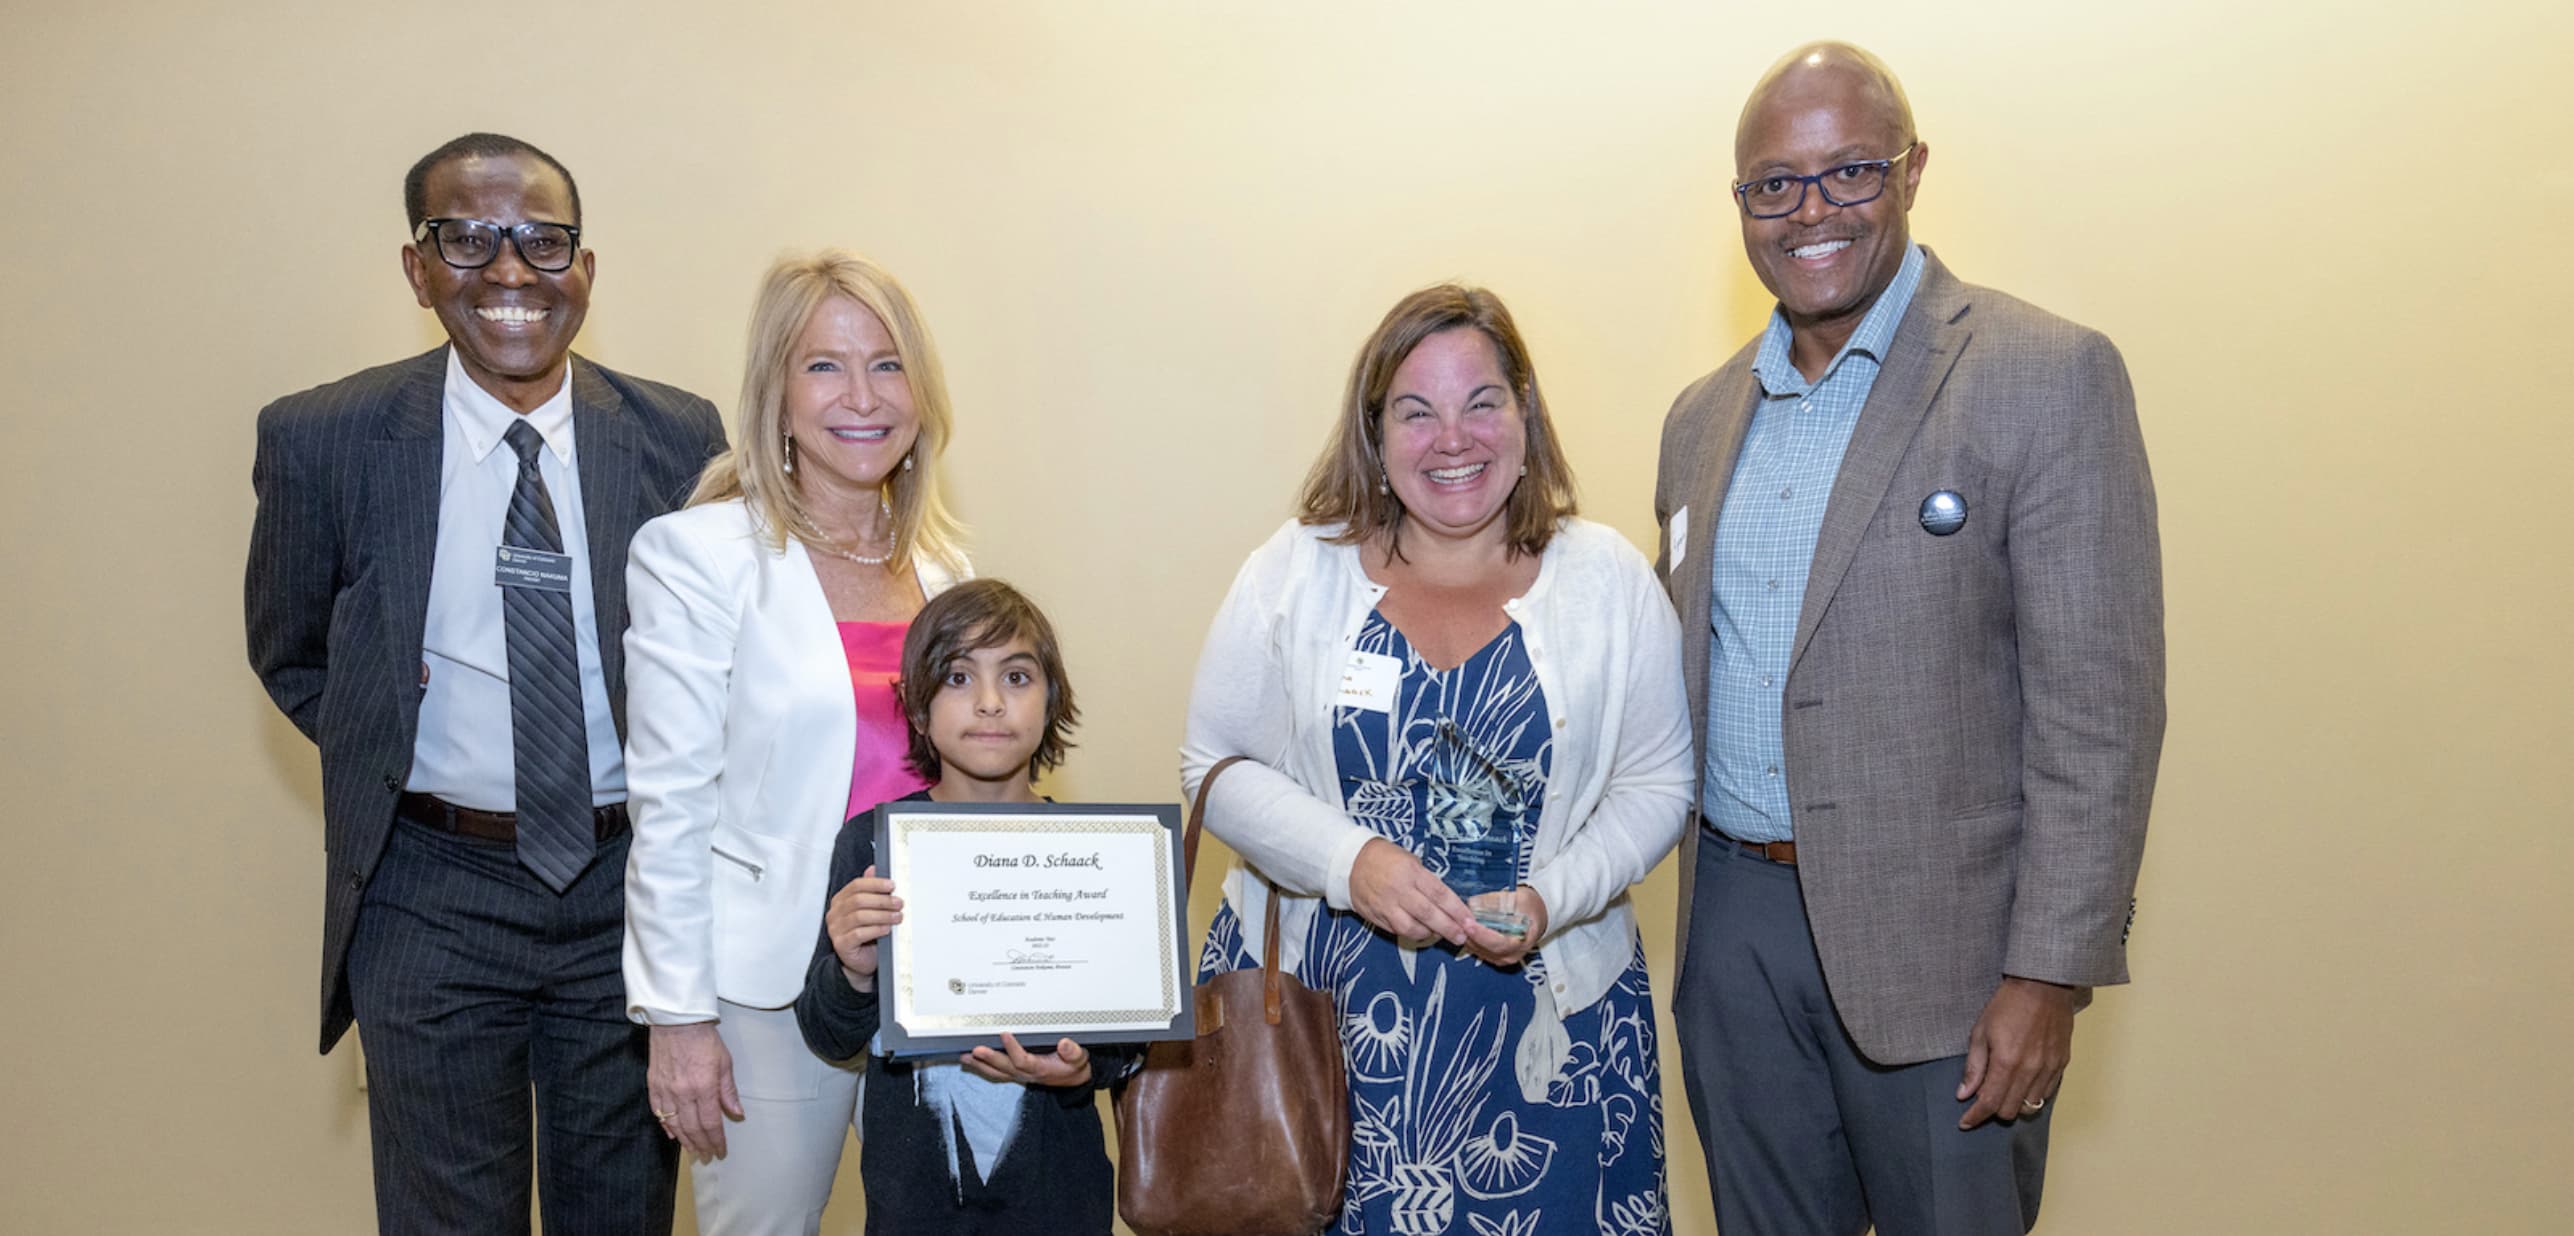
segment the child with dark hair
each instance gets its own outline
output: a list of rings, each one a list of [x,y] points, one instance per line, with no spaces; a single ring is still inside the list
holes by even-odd
[[[1000,1049],[980,1046],[955,1061],[898,1061],[868,1051],[879,1025],[877,944],[902,917],[902,899],[874,867],[872,818],[849,819],[838,836],[827,887],[835,889],[796,1013],[808,1045],[835,1062],[867,1053],[861,1157],[868,1233],[1036,1234],[1109,1232],[1114,1215],[1113,1180],[1093,1097],[1136,1057],[1130,1048],[1087,1050],[1067,1037],[1050,1052],[1027,1050],[1007,1034]],[[963,583],[932,599],[909,624],[896,691],[911,726],[911,762],[932,785],[908,801],[1037,803],[1033,777],[1060,764],[1078,713],[1052,625],[1027,598],[1003,582],[986,579]]]

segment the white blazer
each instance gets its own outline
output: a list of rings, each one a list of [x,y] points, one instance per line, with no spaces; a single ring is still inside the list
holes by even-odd
[[[799,993],[826,907],[828,867],[849,794],[857,725],[850,675],[831,611],[805,546],[793,539],[773,550],[739,499],[687,508],[648,521],[632,541],[626,573],[631,625],[625,636],[629,734],[625,753],[633,834],[627,869],[623,968],[629,1018],[650,1025],[716,1020],[718,999],[760,1008],[786,1008]],[[923,595],[941,593],[963,574],[916,558]]]

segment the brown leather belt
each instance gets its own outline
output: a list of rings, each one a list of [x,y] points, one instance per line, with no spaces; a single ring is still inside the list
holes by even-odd
[[[1698,823],[1707,836],[1735,846],[1764,860],[1793,867],[1798,862],[1796,844],[1793,840],[1759,842],[1740,839],[1724,832],[1700,817]]]
[[[505,844],[515,844],[515,814],[486,811],[458,806],[424,793],[404,792],[397,801],[397,818],[444,832]],[[618,802],[594,808],[595,839],[603,843],[622,835],[630,827],[626,803]]]

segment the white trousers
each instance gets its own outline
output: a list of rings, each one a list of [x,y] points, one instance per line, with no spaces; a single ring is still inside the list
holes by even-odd
[[[856,1124],[864,1074],[863,1059],[843,1069],[818,1058],[804,1043],[792,1009],[762,1009],[720,1001],[718,1032],[729,1052],[745,1118],[726,1122],[727,1153],[722,1158],[702,1163],[689,1159],[698,1230],[705,1236],[817,1236],[847,1136]]]

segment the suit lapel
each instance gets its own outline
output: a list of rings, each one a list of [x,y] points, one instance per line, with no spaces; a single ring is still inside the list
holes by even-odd
[[[622,689],[622,636],[627,620],[624,581],[625,548],[639,522],[640,494],[632,422],[617,391],[589,364],[576,356],[571,361],[575,452],[583,505],[599,658],[620,740],[625,734],[624,693]]]
[[[1696,466],[1687,481],[1688,539],[1679,582],[1680,612],[1683,623],[1684,663],[1697,733],[1705,733],[1707,700],[1705,690],[1711,619],[1714,553],[1720,516],[1736,463],[1758,401],[1758,387],[1747,364],[1727,367],[1731,376],[1711,384],[1698,410],[1699,438],[1685,454]]]
[[[383,592],[385,630],[390,634],[386,646],[401,673],[416,676],[421,660],[427,606],[435,558],[440,503],[446,349],[442,346],[413,361],[384,418],[380,437],[373,447],[372,505],[379,518],[380,551],[388,565]]]
[[[1927,264],[1913,302],[1894,338],[1838,471],[1819,535],[1801,608],[1790,664],[1801,659],[1880,507],[1893,477],[1972,331],[1959,321],[1969,305],[1963,288],[1936,258],[1926,255]]]

